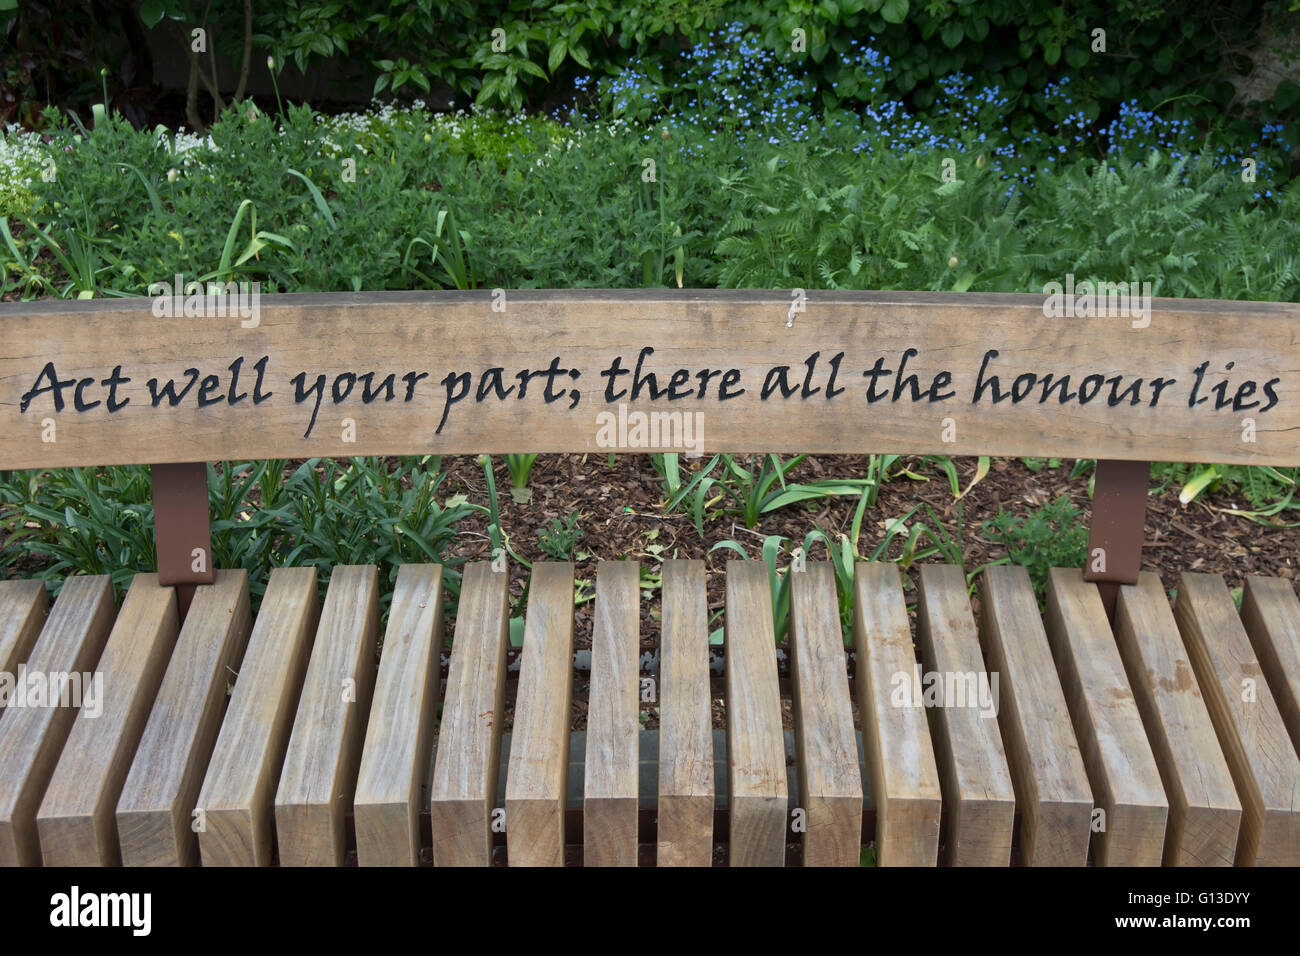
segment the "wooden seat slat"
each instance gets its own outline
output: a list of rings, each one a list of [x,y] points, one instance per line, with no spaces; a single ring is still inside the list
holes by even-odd
[[[1229,866],[1233,864],[1242,812],[1229,770],[1159,576],[1142,571],[1137,584],[1119,587],[1114,634],[1170,807],[1163,856],[1164,865]]]
[[[281,866],[342,866],[346,853],[345,816],[351,809],[375,676],[374,656],[378,633],[379,586],[376,567],[369,565],[336,566],[332,571],[275,798],[274,817]]]
[[[946,821],[943,829],[944,863],[956,866],[1006,866],[1010,860],[1014,825],[1015,793],[995,713],[985,714],[976,707],[926,707],[940,779]],[[920,583],[917,610],[917,643],[925,673],[938,675],[975,675],[976,681],[988,679],[962,568],[948,565],[923,565],[920,569]]]
[[[763,563],[731,560],[726,565],[725,689],[729,819],[729,861],[732,866],[784,866],[788,794],[779,684],[768,570]]]
[[[213,584],[196,587],[191,607],[177,639],[115,810],[123,863],[130,866],[198,864],[199,847],[194,826],[203,822],[193,814],[227,701],[227,685],[238,670],[251,627],[247,572],[218,570]]]
[[[206,826],[198,837],[204,866],[268,866],[273,859],[273,801],[319,619],[320,608],[315,567],[272,569],[198,800],[206,816]]]
[[[10,705],[0,726],[0,865],[39,865],[42,859],[35,815],[78,711],[72,706],[37,706],[33,701],[23,706]],[[67,579],[27,658],[27,674],[47,676],[86,672],[94,666],[108,637],[115,609],[109,576],[76,576]]]
[[[442,567],[435,565],[402,565],[395,585],[365,737],[354,802],[357,853],[359,865],[416,866],[420,863],[420,811],[428,806],[426,794],[434,717],[439,695],[440,653],[443,644]]]
[[[1236,856],[1237,865],[1295,865],[1300,862],[1300,762],[1283,723],[1283,719],[1221,575],[1184,573],[1180,576],[1174,614],[1244,809]]]
[[[1049,571],[1047,632],[1097,807],[1106,813],[1094,828],[1093,854],[1096,865],[1127,866],[1159,866],[1162,858],[1169,803],[1096,584],[1084,581],[1080,570],[1054,568]]]
[[[46,618],[48,603],[45,585],[41,580],[0,581],[0,672],[13,674],[27,658],[39,635]],[[4,715],[5,708],[0,706],[0,720]]]
[[[639,758],[640,564],[634,561],[601,561],[597,567],[586,746],[584,765],[584,865],[607,866],[635,866],[637,862]]]
[[[882,865],[1005,865],[1011,856],[1014,813],[1020,811],[1017,861],[1031,865],[1083,864],[1112,865],[1288,865],[1300,861],[1300,763],[1287,716],[1300,654],[1300,601],[1286,579],[1248,577],[1240,615],[1219,575],[1183,574],[1172,607],[1154,573],[1119,588],[1112,626],[1096,586],[1075,569],[1050,570],[1045,613],[1040,613],[1024,568],[985,568],[978,630],[960,567],[924,564],[920,571],[914,642],[897,565],[861,562],[855,569],[852,622],[863,749],[859,760],[833,568],[817,561],[790,570],[789,645],[793,761],[786,755],[768,568],[760,562],[732,561],[726,568],[726,762],[730,865],[783,865],[792,805],[801,808],[803,865],[854,865],[860,848],[864,788],[874,809],[876,861]],[[481,562],[465,566],[445,702],[435,745],[443,576],[440,565],[402,566],[377,667],[379,581],[373,566],[335,568],[324,608],[317,603],[315,568],[276,569],[253,627],[245,572],[218,571],[214,584],[199,586],[179,634],[175,593],[152,574],[137,575],[116,618],[108,578],[70,578],[27,651],[9,656],[42,673],[97,670],[113,688],[98,719],[80,721],[74,708],[14,707],[0,726],[0,863],[39,865],[266,865],[278,837],[281,865],[345,862],[347,814],[354,816],[359,865],[413,865],[428,860],[419,814],[428,806],[435,865],[484,865],[493,862],[509,626],[509,577]],[[573,712],[573,564],[539,562],[533,570],[502,820],[512,866],[564,863],[569,800],[580,792],[585,865],[637,865],[641,798],[640,565],[621,561],[597,564],[583,782],[569,781]],[[663,564],[657,828],[659,865],[712,865],[715,798],[705,564],[674,559]],[[935,675],[998,678],[996,721],[970,701],[927,699]],[[42,614],[42,588],[3,588],[11,649]],[[903,679],[922,699],[898,701]],[[787,762],[799,776],[792,804]]]
[[[174,588],[159,586],[157,573],[135,575],[96,666],[107,690],[96,718],[75,720],[36,817],[45,866],[112,866],[122,864],[115,817],[116,805],[180,630]]]
[[[664,562],[662,573],[662,617],[660,659],[660,727],[659,736],[657,864],[661,866],[712,866],[715,789],[706,581],[704,561],[675,559]]]
[[[853,631],[857,665],[857,686],[868,787],[876,814],[875,846],[878,865],[933,866],[937,864],[942,800],[938,767],[922,701],[911,701],[900,707],[894,697],[900,674],[905,678],[910,696],[917,659],[897,567],[887,563],[858,563],[855,576]]]
[[[430,796],[430,808],[434,863],[438,866],[490,865],[492,853],[492,814],[496,806],[505,697],[509,619],[507,574],[493,571],[489,562],[475,562],[464,566]]]
[[[506,783],[506,822],[508,859],[511,866],[562,866],[564,861],[564,817],[572,715],[571,710],[573,678],[573,564],[540,561],[533,565],[525,623],[525,632]]]
[[[833,568],[827,562],[806,562],[802,571],[791,571],[789,650],[800,805],[806,814],[803,841],[804,866],[859,866],[862,841],[863,790],[837,595]]]
[[[1088,851],[1093,797],[1027,570],[1017,566],[992,566],[983,570],[981,592],[984,616],[981,638],[988,669],[999,674],[999,721],[1020,812],[1019,847],[1022,861],[1028,865],[1086,865]]]
[[[1289,580],[1253,575],[1246,575],[1241,613],[1246,630],[1295,748],[1300,752],[1300,602]]]

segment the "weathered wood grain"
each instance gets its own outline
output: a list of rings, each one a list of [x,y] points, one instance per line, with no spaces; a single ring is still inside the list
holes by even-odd
[[[639,755],[640,565],[634,561],[603,561],[598,564],[591,655],[591,673],[584,768],[584,805],[583,826],[584,866],[636,866]]]
[[[354,800],[358,865],[418,866],[420,861],[420,811],[425,808],[433,725],[439,690],[440,654],[443,641],[442,600],[442,567],[426,565],[402,565],[396,582],[372,702]]]
[[[729,826],[729,861],[731,866],[784,866],[788,795],[779,683],[768,569],[761,561],[728,561],[726,575],[725,673]]]
[[[791,297],[784,291],[509,291],[503,312],[484,291],[262,296],[256,327],[242,328],[241,318],[157,318],[148,299],[0,304],[0,341],[23,343],[0,357],[0,469],[338,455],[601,451],[596,415],[601,412],[700,412],[704,452],[897,452],[1300,464],[1300,304],[1153,299],[1145,328],[1128,317],[1044,316],[1044,295],[812,291],[792,327],[787,325]],[[985,385],[996,374],[1002,402],[987,389],[973,402],[986,356]],[[1256,418],[1256,442],[1240,441],[1242,411]],[[54,419],[59,441],[41,442],[41,421]],[[648,450],[684,450],[681,434]],[[1071,381],[1047,396],[1046,375]],[[356,422],[354,443],[340,425],[345,417]],[[160,391],[175,379],[176,405]],[[603,376],[617,357],[624,375]],[[640,391],[630,396],[640,358]],[[50,379],[64,383],[56,403]],[[1226,381],[1224,404],[1212,388]]]
[[[983,712],[977,707],[926,707],[939,772],[946,819],[943,835],[945,862],[954,866],[1006,866],[1010,861],[1016,797],[995,712]],[[962,569],[958,566],[921,564],[917,616],[917,644],[926,674],[971,676],[993,688],[983,658]]]
[[[1020,812],[1019,849],[1023,863],[1038,866],[1085,865],[1088,853],[1093,796],[1027,570],[1018,566],[990,566],[982,572],[983,625],[981,639],[988,668],[999,675],[999,721]]]
[[[709,670],[708,620],[705,565],[701,560],[665,560],[662,573],[662,632],[660,650],[660,715],[658,787],[657,866],[712,866],[715,789]]]
[[[1284,579],[1246,575],[1241,613],[1250,640],[1280,711],[1294,747],[1300,752],[1300,603],[1290,581]]]
[[[1200,689],[1158,574],[1142,571],[1137,584],[1119,587],[1113,631],[1170,806],[1162,861],[1169,866],[1232,866],[1241,818],[1241,806]]]
[[[0,581],[0,673],[14,674],[20,664],[25,662],[45,622],[48,603],[44,581],[38,580]],[[4,716],[4,707],[0,705],[0,719]]]
[[[853,634],[857,665],[856,676],[865,763],[872,803],[876,810],[876,856],[879,866],[933,866],[937,863],[942,798],[939,773],[931,741],[923,700],[908,700],[901,705],[894,695],[904,680],[910,694],[917,661],[897,567],[887,563],[857,563],[855,571]],[[832,580],[831,603],[835,604]]]
[[[105,690],[98,717],[76,720],[41,803],[37,823],[45,866],[113,866],[122,864],[115,817],[116,805],[178,635],[179,626],[175,588],[159,586],[157,574],[139,574],[134,577],[96,667],[102,678]]]
[[[272,805],[319,617],[316,567],[273,568],[197,802],[207,818],[205,829],[199,833],[200,854],[204,866],[269,866],[273,860]]]
[[[572,715],[571,710],[573,675],[573,564],[540,561],[533,566],[525,622],[525,632],[506,783],[506,821],[508,861],[511,866],[562,866],[564,861],[564,817]]]
[[[1295,865],[1300,863],[1300,762],[1229,593],[1220,575],[1184,573],[1180,576],[1174,613],[1241,801],[1243,814],[1235,861],[1237,865]]]
[[[506,681],[506,655],[509,629],[508,574],[492,571],[490,562],[475,562],[464,566],[430,797],[433,858],[436,866],[488,866],[492,855],[492,816],[497,795]]]
[[[196,828],[203,825],[202,815],[196,816],[197,800],[227,702],[227,685],[240,664],[251,625],[247,573],[242,570],[218,570],[213,584],[198,586],[178,637],[115,809],[123,863],[128,866],[195,865],[200,861]]]
[[[1047,632],[1097,806],[1106,814],[1094,828],[1093,859],[1098,866],[1159,866],[1163,855],[1168,804],[1154,757],[1096,584],[1084,581],[1081,570],[1053,568],[1049,571]]]
[[[332,572],[274,802],[274,818],[281,866],[342,866],[346,851],[345,816],[351,809],[375,677],[374,655],[378,636],[379,581],[373,565],[336,566]]]
[[[806,562],[802,571],[791,570],[789,643],[800,807],[805,811],[803,839],[804,866],[859,866],[861,857],[863,792],[847,673],[847,662],[840,622],[838,599],[832,566],[826,562]],[[936,831],[937,827],[937,784],[936,780]]]
[[[78,712],[72,705],[71,685],[59,683],[59,706],[36,706],[35,700],[24,706],[9,706],[0,727],[0,865],[39,865],[42,860],[35,815]],[[109,576],[68,577],[25,663],[27,675],[38,675],[46,686],[59,675],[85,674],[96,664],[109,633],[115,608]]]

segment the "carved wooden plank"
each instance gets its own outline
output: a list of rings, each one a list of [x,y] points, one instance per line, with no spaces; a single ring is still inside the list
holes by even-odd
[[[75,721],[36,818],[45,866],[114,866],[122,864],[114,810],[179,632],[175,590],[159,586],[157,573],[135,575],[95,670],[101,674],[106,691],[96,718]]]
[[[999,674],[999,720],[1020,811],[1019,847],[1022,860],[1028,865],[1084,865],[1087,861],[1093,796],[1027,571],[1019,566],[992,566],[982,573],[983,625],[981,638],[988,669]]]
[[[378,633],[379,585],[375,566],[336,566],[332,572],[274,802],[274,815],[281,866],[341,866],[345,856],[345,817],[351,808],[375,676],[374,656]]]
[[[198,864],[199,848],[194,826],[203,822],[194,816],[197,800],[227,702],[227,685],[238,668],[250,631],[250,611],[246,571],[218,570],[213,584],[198,586],[178,637],[116,807],[116,818],[123,863],[130,866]]]
[[[1244,810],[1235,861],[1237,865],[1295,865],[1300,862],[1300,761],[1285,729],[1282,718],[1221,575],[1183,573],[1179,579],[1175,615]]]
[[[1290,581],[1282,579],[1248,575],[1245,584],[1241,614],[1251,642],[1268,682],[1294,746],[1300,751],[1300,603]]]
[[[562,866],[564,853],[564,818],[571,723],[573,651],[573,564],[540,561],[533,566],[525,624],[525,633],[506,784],[507,855],[511,866]]]
[[[1015,793],[996,716],[996,696],[992,696],[994,707],[986,711],[974,706],[926,708],[941,780],[946,819],[943,836],[946,863],[956,866],[1004,866],[1009,864],[1014,824]],[[969,676],[992,692],[991,678],[986,669],[961,567],[929,564],[920,566],[920,592],[917,611],[917,642],[925,672],[945,678],[949,675]]]
[[[269,866],[273,857],[272,819],[274,797],[319,617],[316,568],[273,568],[197,802],[206,816],[206,827],[198,836],[204,866]]]
[[[261,296],[255,328],[243,318],[156,318],[149,298],[0,304],[0,341],[24,343],[0,357],[0,469],[315,456],[599,451],[616,443],[620,403],[631,413],[700,411],[705,419],[678,420],[656,450],[854,452],[1020,455],[1300,465],[1300,303],[1153,299],[1146,317],[1046,315],[1043,294],[812,291],[793,329],[787,327],[788,292],[755,290],[511,291],[507,310],[495,312],[490,290]],[[935,414],[961,410],[962,428],[945,443]],[[1256,442],[1238,441],[1242,406],[1257,420]],[[40,442],[40,422],[49,416],[58,424],[58,443]],[[355,442],[331,424],[344,415],[357,421]],[[1211,389],[1226,382],[1226,406]],[[160,392],[174,381],[175,405]]]
[[[0,673],[15,674],[19,665],[25,662],[45,622],[48,603],[44,582],[37,580],[17,580],[13,581],[0,581]],[[0,719],[4,716],[4,707],[0,704]]]
[[[420,812],[425,806],[433,723],[439,693],[440,653],[443,642],[442,613],[442,567],[435,565],[403,565],[399,571],[391,606],[358,776],[354,808],[358,863],[362,865],[420,865]]]
[[[36,700],[11,701],[4,720],[0,722],[0,865],[40,865],[41,851],[35,818],[41,799],[78,712],[72,705],[75,686],[60,679],[77,673],[85,701],[84,674],[94,666],[108,636],[115,608],[109,576],[68,577],[26,661],[25,673],[15,675],[14,694],[20,693],[17,677],[26,675],[27,691],[36,691],[36,677],[41,687],[50,688],[53,679],[58,681],[59,706],[40,706]]]
[[[493,572],[489,562],[477,562],[464,566],[431,791],[431,822],[434,861],[437,866],[487,866],[491,863],[492,847],[491,817],[497,797],[509,624],[508,577],[504,572]]]
[[[603,561],[598,564],[591,655],[591,674],[584,768],[584,866],[633,866],[637,865],[640,619],[640,565],[633,561]]]
[[[806,562],[802,571],[791,571],[790,636],[791,673],[800,801],[806,815],[803,839],[804,866],[859,866],[861,853],[863,790],[847,675],[847,663],[840,623],[838,599],[832,566],[825,562]],[[936,827],[937,831],[937,784],[936,780]]]
[[[1054,568],[1049,571],[1047,631],[1097,806],[1106,812],[1102,829],[1094,828],[1094,861],[1099,866],[1160,866],[1163,854],[1168,804],[1154,757],[1096,584],[1084,581],[1080,570]]]
[[[660,714],[658,791],[657,866],[712,866],[715,789],[709,670],[708,620],[705,566],[703,561],[669,560],[662,565],[662,632],[660,652]]]
[[[857,665],[857,685],[866,769],[872,802],[876,812],[876,852],[879,865],[936,866],[940,831],[941,785],[922,700],[910,700],[902,707],[894,698],[900,676],[911,690],[917,660],[896,565],[881,563],[858,563],[855,573],[853,633]]]
[[[1170,806],[1163,858],[1165,865],[1232,866],[1241,818],[1241,806],[1190,661],[1158,575],[1142,571],[1137,584],[1119,587],[1115,619],[1114,634]]]
[[[726,601],[725,662],[729,828],[729,861],[732,866],[784,866],[788,793],[769,578],[766,566],[762,562],[728,561],[726,573]]]

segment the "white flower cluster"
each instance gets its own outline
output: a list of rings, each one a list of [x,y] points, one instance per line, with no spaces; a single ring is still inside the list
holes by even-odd
[[[416,99],[408,107],[373,100],[367,110],[331,115],[316,115],[316,122],[325,128],[324,144],[326,152],[336,158],[345,150],[334,138],[360,140],[354,148],[364,154],[371,152],[364,142],[382,137],[384,131],[396,127],[422,129],[429,135],[443,135],[458,139],[467,134],[474,120],[500,117],[507,129],[526,127],[535,117],[474,106],[456,111],[432,113],[424,100]],[[45,149],[38,134],[0,128],[0,209],[12,208],[19,199],[29,196],[29,187],[45,164]],[[208,155],[222,151],[210,136],[202,136],[182,126],[174,132],[160,126],[155,133],[158,147],[169,151],[177,162],[168,173],[169,182],[187,172],[209,171]],[[548,156],[577,147],[584,132],[567,128],[562,136],[554,137],[545,153],[537,158],[536,165],[542,166]],[[634,129],[620,117],[602,128],[611,137],[627,134]]]
[[[0,215],[8,215],[11,211],[28,212],[32,200],[30,185],[36,178],[45,164],[44,151],[38,134],[23,131],[16,127],[0,127]]]

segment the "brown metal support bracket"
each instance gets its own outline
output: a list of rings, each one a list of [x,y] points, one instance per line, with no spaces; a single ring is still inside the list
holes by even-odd
[[[197,585],[213,583],[216,571],[213,565],[206,462],[172,464],[156,464],[151,467],[157,549],[157,564],[160,586],[175,585],[180,619],[184,621]]]
[[[1119,584],[1137,584],[1141,568],[1147,495],[1150,475],[1150,461],[1098,460],[1095,473],[1092,518],[1088,551],[1083,574],[1085,580],[1096,582],[1108,616],[1113,623]]]

